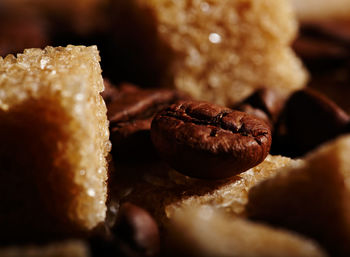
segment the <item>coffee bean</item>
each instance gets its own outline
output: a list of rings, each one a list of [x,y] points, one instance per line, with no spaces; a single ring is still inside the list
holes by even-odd
[[[205,102],[189,101],[183,101],[170,107],[156,115],[152,122],[151,137],[154,144],[159,153],[170,165],[183,174],[193,177],[209,179],[220,179],[230,177],[245,171],[255,166],[264,160],[269,151],[271,143],[271,132],[268,125],[263,121],[255,117],[245,113]]]
[[[257,90],[253,93],[253,94],[246,98],[239,106],[240,106],[248,104],[252,106],[253,108],[258,109],[262,111],[267,114],[267,115],[270,119],[272,123],[276,122],[285,102],[285,97],[284,97],[275,90],[267,88],[261,88]]]
[[[343,110],[332,101],[320,93],[309,89],[304,89],[294,93],[287,102],[274,136],[273,153],[278,154],[285,154],[294,157],[303,155],[326,141],[336,137],[343,131],[350,118]],[[287,152],[291,150],[293,152]]]
[[[117,238],[121,241],[126,243],[130,248],[143,256],[153,256],[157,255],[159,251],[160,243],[159,232],[157,224],[147,211],[131,203],[123,203],[120,208],[116,222],[112,229],[112,231]]]
[[[108,79],[104,78],[104,90],[101,94],[104,100],[106,105],[108,106],[119,97],[120,92],[119,91]]]
[[[150,137],[150,129],[152,119],[156,112],[165,108],[180,99],[184,99],[186,97],[177,91],[164,89],[151,89],[145,90],[129,84],[125,84],[117,89],[115,88],[109,89],[104,96],[107,101],[108,117],[110,124],[111,141],[113,145],[112,152],[114,156],[120,160],[123,159],[137,158],[146,159],[156,156]]]
[[[345,59],[349,55],[349,51],[345,47],[325,38],[323,39],[315,38],[308,36],[301,36],[294,43],[293,47],[297,54],[304,59],[308,60],[310,62],[313,60],[327,60],[336,61],[340,61]]]
[[[306,22],[302,23],[303,30],[307,30],[312,31],[314,35],[320,37],[327,38],[331,40],[339,42],[339,44],[348,45],[350,42],[350,21],[348,20],[318,20],[320,21]]]
[[[349,61],[350,55],[350,25],[349,21],[333,20],[319,20],[321,21],[303,22],[301,25],[300,34],[293,47],[297,55],[301,57],[304,63],[312,75],[312,80],[316,76],[323,75],[329,71],[336,70],[344,66]]]
[[[258,108],[253,107],[252,105],[246,104],[242,104],[233,109],[240,111],[241,111],[254,116],[266,122],[270,127],[272,130],[272,123],[269,117],[265,112]]]
[[[257,117],[263,120],[270,125],[271,130],[273,130],[275,124],[278,119],[282,109],[285,101],[285,97],[284,97],[275,90],[267,88],[260,88],[256,90],[256,91],[241,102],[232,107],[233,109],[248,113]]]

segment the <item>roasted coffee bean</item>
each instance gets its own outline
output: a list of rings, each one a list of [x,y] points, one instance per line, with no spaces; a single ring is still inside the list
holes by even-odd
[[[294,43],[293,47],[297,54],[304,59],[308,60],[309,62],[312,60],[327,60],[340,61],[345,59],[349,55],[349,51],[343,46],[329,40],[325,39],[313,38],[309,36],[302,36]]]
[[[122,204],[120,208],[116,222],[112,229],[113,234],[115,235],[117,239],[127,244],[129,248],[142,255],[143,256],[154,256],[158,254],[160,246],[160,242],[158,226],[154,220],[147,211],[133,204],[127,202]]]
[[[241,111],[257,117],[263,120],[268,124],[269,124],[272,131],[277,120],[283,107],[285,101],[285,97],[284,97],[275,90],[266,88],[260,88],[248,97],[241,102],[234,106],[233,105],[233,109]]]
[[[303,155],[326,141],[334,138],[342,132],[349,121],[349,116],[338,106],[332,101],[320,93],[309,89],[304,89],[294,93],[287,102],[274,136],[273,153],[278,154],[283,154],[294,157]]]
[[[350,21],[333,20],[326,20],[322,21],[304,22],[301,25],[300,34],[293,47],[298,56],[300,56],[312,75],[312,80],[316,76],[323,75],[331,71],[336,70],[346,65],[350,58]]]
[[[193,177],[209,179],[221,179],[233,176],[255,166],[264,160],[269,151],[271,143],[271,132],[268,125],[263,121],[251,115],[209,103],[193,101],[183,101],[170,107],[163,111],[157,114],[152,123],[151,134],[152,140],[159,153],[170,165],[183,174]]]
[[[348,101],[350,78],[350,22],[343,20],[330,20],[307,21],[301,23],[301,28],[299,36],[294,44],[294,50],[301,58],[310,73],[310,80],[308,87],[312,88],[326,95],[347,111],[350,111],[350,102]]]
[[[285,103],[285,98],[275,90],[267,88],[261,88],[257,90],[252,94],[235,107],[238,109],[246,110],[249,113],[257,115],[259,118],[263,118],[262,114],[248,108],[245,106],[249,105],[253,108],[263,111],[269,118],[272,124],[276,121],[283,107],[284,101]]]
[[[120,92],[119,89],[114,86],[113,85],[108,79],[104,78],[104,90],[101,94],[104,100],[106,105],[108,106],[119,97]]]
[[[242,104],[234,108],[234,109],[254,116],[264,121],[269,125],[271,130],[273,129],[272,121],[271,121],[269,117],[265,112],[258,108],[256,108],[248,104]]]
[[[157,112],[165,108],[180,99],[184,99],[186,97],[177,91],[164,89],[151,89],[145,90],[129,84],[125,84],[118,88],[109,88],[108,91],[104,96],[107,102],[107,113],[110,124],[111,141],[113,146],[112,151],[113,155],[120,160],[123,159],[137,158],[146,159],[156,156],[150,137],[150,129],[152,119]]]
[[[95,227],[93,234],[93,236],[89,238],[89,244],[92,257],[117,257],[115,256],[122,257],[145,257],[146,255],[138,250],[127,242],[119,237],[115,235],[111,232],[110,228],[105,225],[106,224],[101,224],[101,227],[104,226],[104,231],[101,231],[101,228],[98,228],[99,232]]]
[[[328,38],[331,40],[336,41],[340,44],[348,45],[350,42],[350,21],[348,20],[322,20],[324,21],[319,20],[321,21],[316,21],[304,23],[302,25],[302,29],[304,30],[308,30],[314,35],[319,37]]]

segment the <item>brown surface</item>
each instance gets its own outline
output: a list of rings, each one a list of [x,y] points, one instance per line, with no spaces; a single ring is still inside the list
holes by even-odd
[[[176,209],[186,206],[200,206],[208,204],[217,208],[222,209],[233,215],[244,215],[245,207],[247,200],[247,195],[251,187],[264,180],[273,176],[279,172],[278,168],[290,165],[294,165],[299,162],[280,156],[269,156],[261,164],[241,174],[226,180],[210,181],[190,178],[182,175],[161,162],[130,164],[116,163],[116,170],[112,175],[110,182],[110,191],[111,203],[113,207],[120,200],[123,202],[128,201],[137,205],[149,211],[151,215],[155,218],[158,224],[162,226],[168,222]]]
[[[181,210],[177,210],[168,228],[170,242],[168,250],[170,256],[185,256],[200,257],[205,256],[209,257],[213,256],[220,257],[278,257],[282,256],[289,257],[297,257],[326,256],[323,250],[314,242],[308,239],[286,230],[275,229],[265,225],[253,222],[236,217],[228,216],[214,208],[208,206],[194,207]]]
[[[252,218],[288,228],[307,235],[316,239],[333,256],[349,256],[350,252],[350,195],[349,178],[350,172],[349,167],[350,137],[347,135],[320,147],[305,158],[305,163],[294,168],[287,168],[274,178],[264,182],[253,188],[249,194],[249,202],[247,208],[248,215]]]

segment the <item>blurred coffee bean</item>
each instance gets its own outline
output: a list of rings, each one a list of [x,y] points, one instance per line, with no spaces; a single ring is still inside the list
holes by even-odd
[[[302,26],[304,30],[307,29],[311,30],[316,34],[320,36],[327,37],[332,39],[335,41],[337,41],[345,43],[350,43],[350,21],[348,20],[330,20],[326,19],[328,20],[322,20],[305,23]]]
[[[244,104],[249,104],[253,107],[261,110],[267,114],[272,121],[272,123],[276,121],[283,107],[284,102],[286,98],[283,97],[275,90],[267,88],[261,88],[257,90],[250,96],[243,101]]]
[[[94,230],[91,237],[89,239],[89,243],[91,252],[93,257],[110,257],[115,256],[116,251],[116,249],[118,253],[121,251],[117,250],[121,247],[115,247],[115,244],[113,240],[113,236],[111,233],[109,228],[104,224],[99,224]]]
[[[259,88],[255,92],[245,99],[240,103],[233,107],[233,109],[239,110],[255,116],[263,120],[270,125],[271,129],[273,130],[274,125],[278,118],[283,107],[285,101],[285,97],[283,97],[275,90],[267,88]]]
[[[254,108],[254,107],[248,104],[242,104],[238,106],[233,109],[252,115],[264,121],[269,125],[271,130],[273,129],[272,123],[269,117],[265,112],[258,108]]]
[[[101,224],[93,230],[93,235],[89,240],[91,252],[93,257],[137,257],[156,256],[159,254],[160,244],[160,237],[157,224],[147,211],[131,203],[124,203],[118,209],[117,218],[114,224]]]
[[[151,135],[152,141],[160,155],[165,160],[174,168],[185,175],[197,178],[210,179],[222,179],[234,176],[251,168],[263,161],[269,152],[271,141],[271,132],[269,126],[262,120],[254,116],[210,103],[195,101],[182,101],[158,113],[152,122]]]
[[[314,38],[305,36],[301,36],[294,44],[294,49],[298,55],[304,59],[313,60],[311,59],[324,60],[329,60],[333,59],[334,61],[338,60],[340,61],[346,59],[350,53],[347,48],[343,46],[331,41],[332,40]]]
[[[299,36],[295,42],[293,47],[297,55],[301,57],[304,63],[311,72],[313,76],[324,75],[324,73],[341,68],[350,60],[350,21],[332,20],[325,20],[321,21],[306,22],[302,23]]]
[[[153,159],[156,155],[150,137],[151,122],[156,112],[161,110],[181,99],[187,98],[178,91],[165,89],[141,89],[135,86],[128,84],[123,84],[118,88],[114,88],[107,86],[107,90],[104,96],[106,101],[108,110],[107,115],[110,122],[110,136],[113,147],[112,148],[113,156],[119,160],[138,159]]]
[[[293,46],[296,53],[300,57],[310,73],[310,80],[308,86],[322,93],[334,101],[346,111],[350,112],[350,103],[348,100],[350,80],[350,22],[345,20],[327,20],[310,21],[301,23],[300,33]]]
[[[119,90],[114,86],[112,84],[108,79],[104,78],[104,90],[101,94],[107,106],[115,100],[116,97],[117,99],[119,92]]]
[[[115,256],[122,257],[144,257],[145,255],[136,251],[126,242],[115,236],[111,233],[110,228],[107,227],[106,226],[101,224],[102,225],[98,229],[99,231],[94,230],[93,236],[89,239],[90,251],[93,257],[117,257]],[[101,228],[104,226],[106,227],[103,229]]]
[[[147,211],[133,204],[127,202],[122,204],[120,208],[116,222],[112,229],[113,234],[121,241],[126,243],[130,249],[143,256],[154,256],[159,253],[160,245],[160,240],[158,226],[154,220]]]
[[[335,138],[342,132],[349,121],[349,116],[338,106],[332,101],[320,93],[309,89],[305,89],[296,92],[289,98],[286,104],[280,120],[276,128],[273,139],[272,153],[287,155],[292,157],[301,156],[328,140]]]

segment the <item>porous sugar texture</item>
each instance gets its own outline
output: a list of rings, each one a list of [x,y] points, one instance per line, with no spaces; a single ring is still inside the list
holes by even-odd
[[[126,13],[130,14],[122,20],[124,25],[126,19],[133,23],[140,22],[135,26],[137,30],[150,32],[146,35],[159,41],[155,48],[154,59],[164,61],[165,56],[169,56],[168,69],[161,74],[162,78],[160,83],[165,86],[173,86],[189,94],[196,99],[205,100],[224,105],[231,105],[238,102],[248,96],[257,88],[264,86],[278,89],[285,95],[304,86],[307,77],[301,63],[289,46],[294,38],[297,30],[297,24],[290,5],[289,0],[205,0],[131,0],[126,4],[119,3],[118,9],[120,13]],[[162,58],[158,57],[158,51],[163,51]],[[121,31],[117,36],[123,38]],[[147,47],[148,51],[152,51],[152,48]],[[130,18],[134,16],[139,19]]]
[[[177,209],[187,207],[199,207],[204,205],[208,205],[219,209],[223,209],[232,215],[237,215],[244,216],[250,188],[262,181],[275,175],[279,172],[279,168],[290,165],[295,165],[300,162],[286,157],[268,155],[262,163],[251,169],[229,179],[213,181],[190,178],[179,173],[165,165],[143,165],[142,167],[129,165],[125,168],[117,164],[116,173],[120,175],[111,182],[111,197],[115,202],[120,201],[129,201],[138,205],[148,210],[156,219],[160,225],[167,223]],[[143,170],[142,176],[138,175],[134,178],[130,180],[123,178],[123,174],[137,174],[138,170]]]
[[[236,176],[228,183],[223,184],[215,190],[207,193],[201,196],[195,194],[184,199],[180,202],[175,203],[166,207],[166,213],[169,218],[175,210],[180,207],[185,207],[209,205],[220,209],[224,209],[226,213],[231,213],[237,215],[245,215],[245,209],[248,199],[248,193],[251,188],[259,183],[276,175],[279,171],[279,169],[285,166],[291,166],[296,165],[301,161],[292,159],[285,157],[268,155],[264,162]],[[180,180],[176,180],[180,183]],[[185,181],[181,182],[185,184]]]
[[[317,149],[306,157],[304,162],[299,166],[292,168],[286,168],[275,177],[265,181],[253,188],[249,193],[249,201],[247,207],[247,212],[249,217],[267,222],[291,229],[309,236],[317,240],[329,252],[331,256],[350,256],[350,157],[350,136],[346,135],[324,145]]]
[[[228,216],[214,208],[206,206],[199,207],[187,208],[177,210],[168,227],[168,232],[170,235],[170,251],[174,251],[180,256],[196,256],[200,257],[204,256],[247,257],[277,257],[282,256],[297,257],[316,257],[327,256],[321,248],[314,242],[287,230],[275,229],[265,225],[253,222],[240,218]]]
[[[99,62],[100,58],[97,47],[71,46],[63,47],[47,47],[43,50],[39,49],[27,49],[16,58],[12,55],[0,59],[0,200],[0,239],[43,237],[47,234],[74,233],[91,229],[105,219],[106,205],[106,193],[107,166],[106,157],[110,149],[109,135],[105,104],[99,93],[104,89]]]

